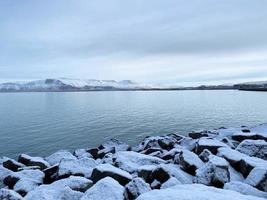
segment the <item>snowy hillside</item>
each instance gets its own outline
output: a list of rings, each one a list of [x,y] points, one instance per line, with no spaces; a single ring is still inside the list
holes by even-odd
[[[152,86],[137,83],[133,81],[129,80],[118,81],[112,80],[106,80],[84,79],[76,79],[61,78],[57,79],[49,79],[30,81],[11,82],[1,83],[0,86],[0,91],[51,91],[84,90],[108,90],[108,89],[112,90],[120,89],[124,90],[131,89],[150,89],[151,87]]]

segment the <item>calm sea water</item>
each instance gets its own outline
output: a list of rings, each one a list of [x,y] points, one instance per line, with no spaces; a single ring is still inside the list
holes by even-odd
[[[54,152],[60,149],[67,149],[72,150],[76,148],[93,147],[98,145],[110,138],[115,137],[133,145],[148,135],[155,135],[173,133],[186,134],[192,130],[217,128],[222,126],[229,127],[237,127],[243,125],[249,126],[267,122],[267,93],[262,92],[228,91],[131,91],[127,92],[84,92],[62,93],[0,93],[0,156],[7,156],[14,157],[23,152],[32,155],[39,155],[44,156]]]

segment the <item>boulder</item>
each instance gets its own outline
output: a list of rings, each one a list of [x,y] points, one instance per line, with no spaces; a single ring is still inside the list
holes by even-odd
[[[147,183],[141,178],[134,178],[133,180],[128,183],[125,187],[125,190],[124,195],[127,200],[131,200],[135,199],[140,195],[151,190],[150,185]]]
[[[229,190],[225,190],[198,184],[190,184],[186,185],[177,185],[173,187],[161,190],[153,190],[145,193],[141,195],[136,199],[139,200],[190,200],[216,200],[250,200],[263,200],[262,198],[245,195],[239,193],[234,191]]]
[[[185,149],[192,151],[196,147],[197,143],[198,140],[187,137],[185,137],[179,141],[178,144],[184,148]],[[175,146],[176,148],[176,145]]]
[[[204,162],[208,162],[210,157],[210,156],[214,155],[209,151],[210,150],[204,149],[200,155],[199,153],[199,158]]]
[[[188,134],[188,136],[192,138],[193,139],[198,139],[202,137],[208,137],[208,131],[204,130],[200,130],[202,131],[195,131]]]
[[[89,158],[93,158],[93,157],[89,152],[88,153],[86,149],[76,149],[74,152],[74,156],[78,158],[79,159],[86,157]]]
[[[22,170],[24,171],[14,172],[12,173],[5,178],[3,182],[4,182],[5,186],[6,184],[11,190],[17,182],[21,179],[25,179],[29,180],[29,179],[40,184],[44,183],[43,182],[44,176],[45,176],[43,172],[39,170]]]
[[[245,195],[249,195],[263,198],[267,198],[267,193],[259,190],[245,183],[241,182],[229,182],[224,185],[224,189],[228,190],[232,190],[240,193]]]
[[[207,163],[206,163],[200,168],[196,171],[196,176],[194,180],[194,182],[199,183],[210,186],[213,186],[221,188],[225,185],[224,184],[230,181],[230,173],[228,167],[229,167],[229,163],[224,159],[216,156],[212,156]]]
[[[67,186],[63,187],[57,187],[49,185],[42,185],[29,192],[23,199],[24,200],[80,200],[83,195],[83,193],[76,191],[72,190],[71,188]]]
[[[44,170],[43,171],[45,175],[44,182],[45,184],[49,184],[55,181],[58,177],[57,173],[58,171],[58,165],[53,165],[55,166],[52,166],[48,168],[47,168]]]
[[[253,132],[237,132],[232,135],[232,139],[237,141],[239,142],[243,142],[241,141],[249,139],[252,140],[263,140],[267,141],[267,136],[262,134],[260,134]]]
[[[97,165],[97,164],[95,160],[91,158],[83,158],[81,159],[75,159],[77,160],[69,159],[64,159],[59,163],[58,170],[57,174],[58,178],[64,178],[68,177],[72,175],[83,176],[90,179],[93,168]]]
[[[144,165],[156,165],[164,163],[166,163],[166,161],[162,160],[162,159],[151,156],[138,153],[131,151],[119,151],[121,152],[117,152],[114,156],[114,165],[120,168],[131,173],[135,171],[140,167]]]
[[[267,166],[266,164],[265,168],[259,168],[257,167],[252,170],[249,174],[245,181],[245,183],[249,184],[250,185],[259,189],[260,190],[267,192]]]
[[[139,178],[140,177],[143,179],[148,181],[151,173],[152,173],[153,170],[157,168],[157,166],[153,165],[142,165],[144,166],[140,166],[136,171]]]
[[[124,200],[124,187],[122,186],[115,180],[110,177],[105,177],[107,178],[102,179],[99,181],[89,189],[88,189],[82,197],[81,200]]]
[[[58,164],[59,164],[62,159],[70,159],[77,160],[75,159],[77,158],[68,151],[64,150],[60,150],[47,157],[44,159],[52,166]]]
[[[97,159],[97,157],[99,149],[97,148],[90,148],[86,149],[86,152],[90,153],[93,157],[95,159]]]
[[[0,166],[0,183],[2,183],[4,179],[12,173],[14,172],[6,168],[1,165]]]
[[[161,184],[165,182],[171,177],[168,171],[162,166],[158,166],[158,167],[154,169],[150,175],[148,180],[146,180],[150,183],[154,182],[156,180]]]
[[[245,140],[241,142],[236,149],[238,151],[249,156],[253,157],[257,157],[262,159],[267,160],[267,142],[263,140]]]
[[[15,172],[18,171],[19,168],[24,167],[25,167],[25,165],[21,163],[16,161],[16,160],[9,158],[5,158],[3,162],[3,166],[6,168],[11,170]]]
[[[114,154],[116,151],[115,147],[109,147],[107,148],[106,148],[99,150],[97,154],[97,158],[103,159],[102,158],[107,154]]]
[[[211,153],[216,154],[217,154],[217,152],[218,148],[223,147],[228,147],[227,145],[215,139],[205,138],[200,138],[198,142],[197,143],[195,150],[196,153],[199,154],[205,149],[209,150]]]
[[[39,166],[41,170],[45,169],[51,166],[50,165],[50,164],[42,158],[40,157],[33,157],[26,154],[21,154],[18,159],[18,162],[22,163],[27,166]]]
[[[14,186],[13,190],[20,194],[22,196],[24,196],[29,192],[33,190],[38,187],[41,183],[37,180],[27,178],[23,178],[19,180],[18,180]]]
[[[131,181],[132,179],[132,175],[127,172],[120,169],[109,164],[101,164],[97,166],[93,169],[93,170],[91,178],[94,181],[92,182],[96,182],[106,177],[110,177],[114,179],[120,183],[121,185],[125,185]]]
[[[176,185],[180,184],[182,183],[175,178],[174,177],[170,177],[168,180],[161,185],[160,189],[164,189],[172,187]]]
[[[14,191],[12,190],[2,188],[1,190],[0,188],[0,199],[3,200],[21,200],[23,199],[21,195],[20,195]]]
[[[118,140],[113,138],[114,139],[111,139],[98,147],[100,150],[105,149],[115,148],[115,152],[122,151],[127,151],[131,150],[131,147],[127,144]]]
[[[178,157],[178,162],[183,170],[192,175],[195,175],[197,169],[201,168],[204,164],[200,158],[194,153],[188,150],[182,150]]]

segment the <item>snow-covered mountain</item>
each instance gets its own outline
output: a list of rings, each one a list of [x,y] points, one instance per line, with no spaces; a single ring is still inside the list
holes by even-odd
[[[114,81],[116,80],[106,80],[84,79],[77,79],[61,78],[56,79],[49,79],[29,81],[10,82],[0,83],[0,91],[57,91],[90,90],[125,90],[146,89],[151,89],[153,86],[138,83],[130,80]]]

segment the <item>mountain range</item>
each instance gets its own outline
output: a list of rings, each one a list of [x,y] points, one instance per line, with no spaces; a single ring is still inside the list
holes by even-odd
[[[195,87],[169,86],[151,85],[145,84],[141,84],[131,80],[121,80],[123,81],[110,80],[83,79],[59,78],[57,79],[48,79],[29,81],[24,81],[8,82],[0,83],[0,92],[34,92],[57,91],[91,91],[126,90],[204,90],[227,89],[254,90],[258,90],[263,91],[267,90],[267,81],[254,82],[242,83],[238,84],[216,85],[203,85]]]

